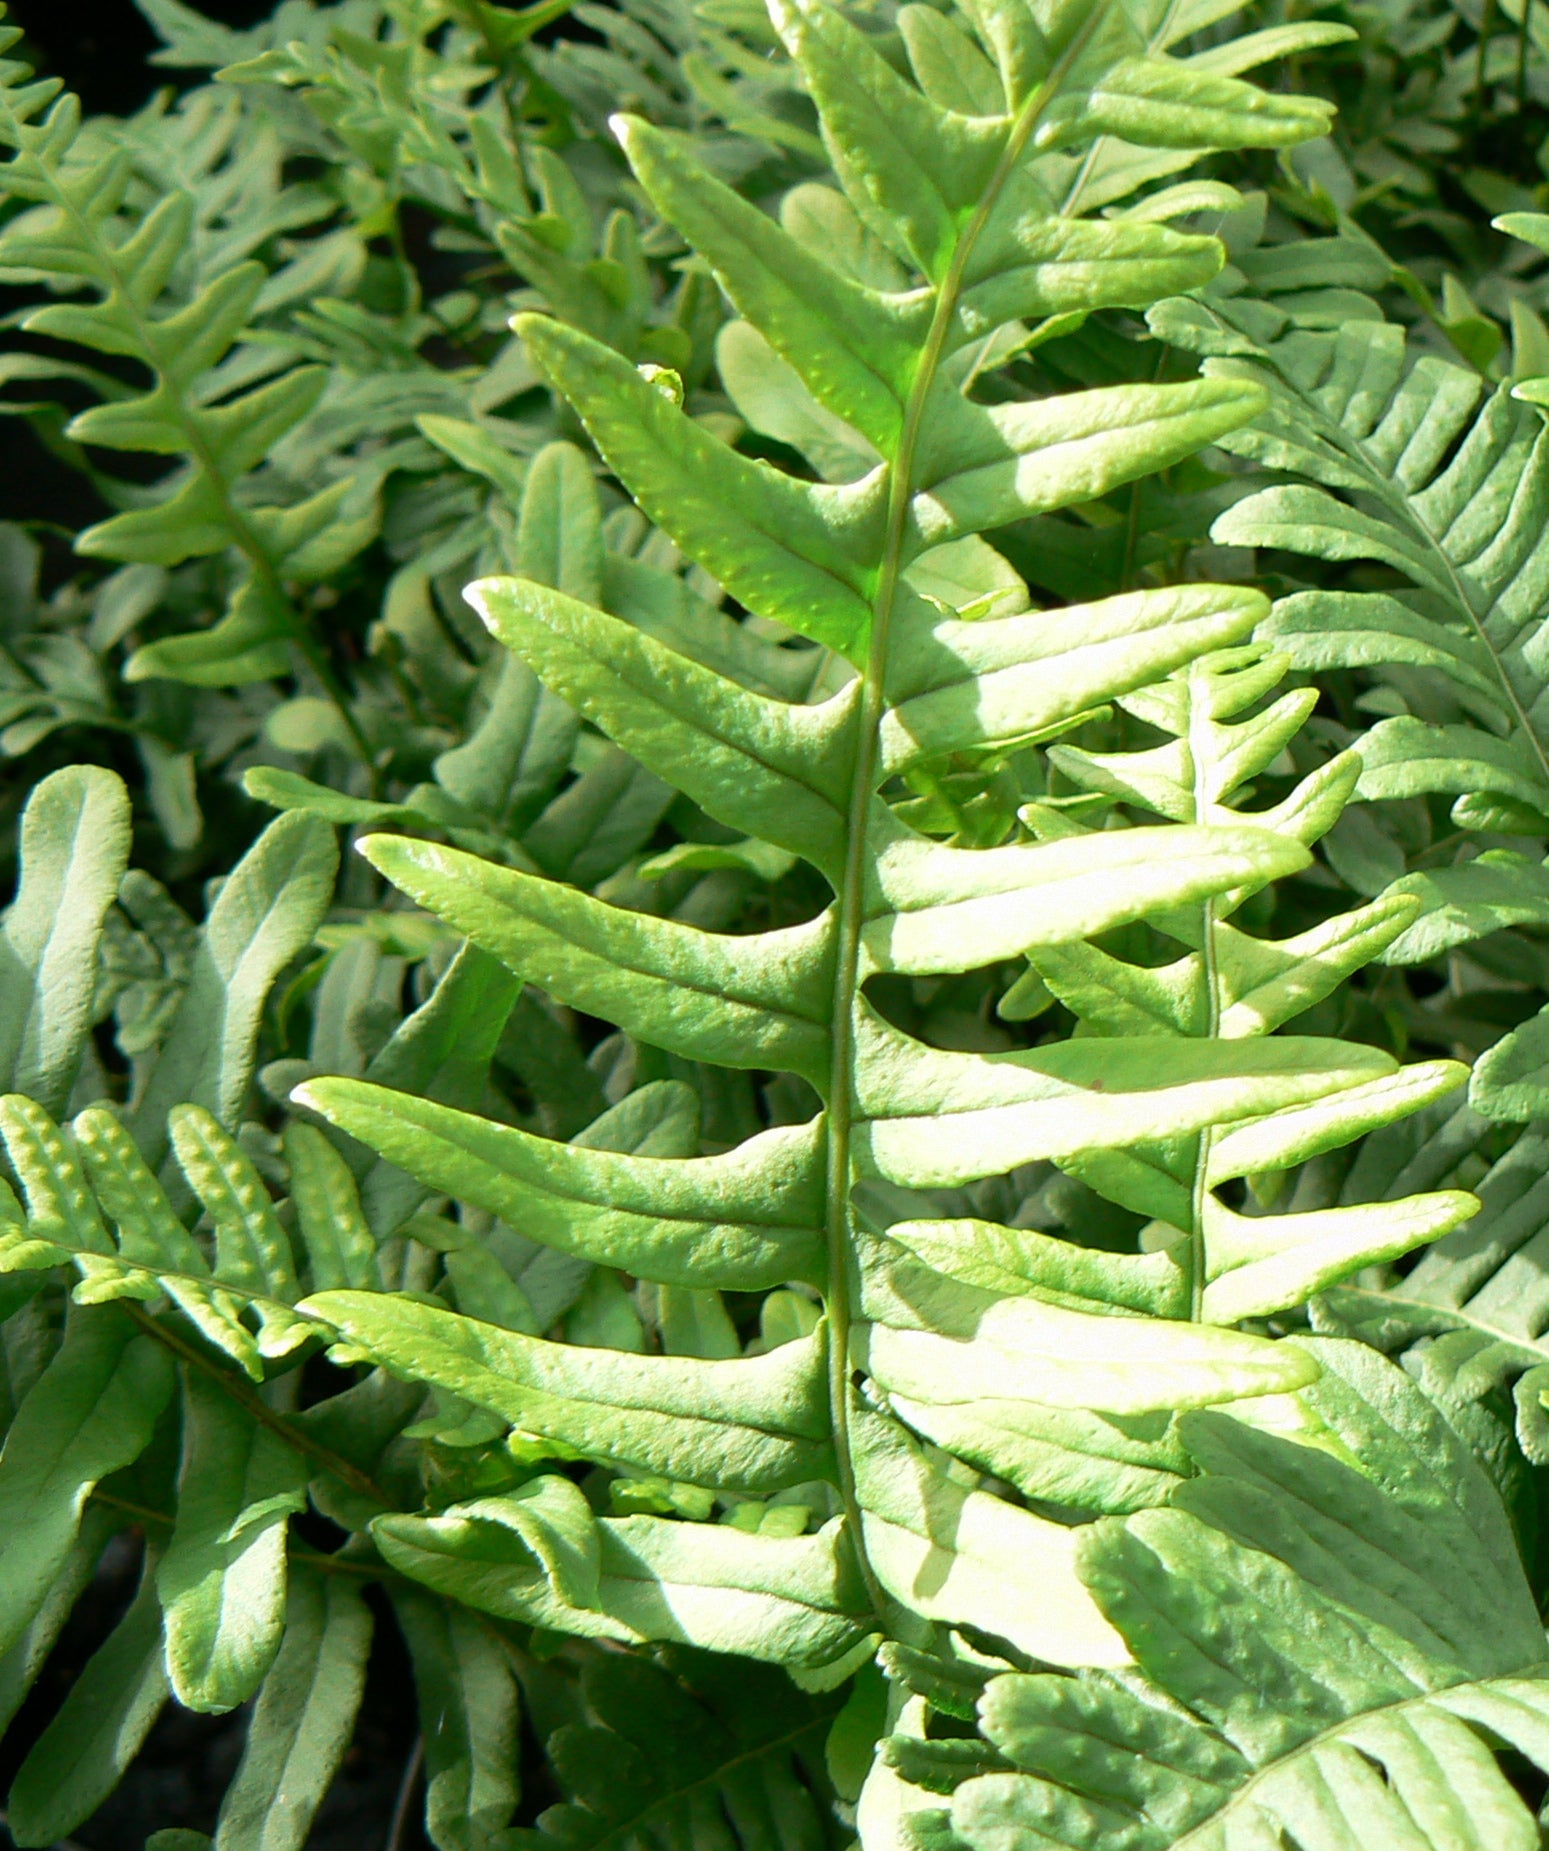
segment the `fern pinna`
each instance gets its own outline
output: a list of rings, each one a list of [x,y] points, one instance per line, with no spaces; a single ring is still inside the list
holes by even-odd
[[[1012,1843],[1090,1851],[1236,1851],[1236,1847],[1292,1843],[1312,1851],[1381,1843],[1427,1850],[1492,1842],[1531,1851],[1540,1829],[1490,1753],[1501,1743],[1543,1766],[1549,1697],[1540,1623],[1504,1509],[1476,1459],[1412,1381],[1359,1344],[1292,1338],[1322,1369],[1301,1400],[1320,1437],[1312,1447],[1209,1410],[1184,1415],[1181,1437],[1201,1469],[1164,1510],[1091,1526],[1081,1544],[1083,1575],[1133,1651],[1135,1667],[1115,1675],[1004,1674],[950,1693],[954,1714],[978,1715],[979,1740],[891,1739],[885,1753],[910,1779],[902,1810],[917,1843],[948,1851],[987,1851]],[[905,1684],[938,1700],[943,1685],[916,1658],[895,1660]],[[863,1841],[887,1843],[887,1821],[868,1834]]]
[[[986,5],[969,18],[906,7],[899,22],[912,80],[834,9],[818,5],[777,16],[819,116],[838,182],[820,216],[863,261],[848,270],[719,184],[672,138],[631,120],[618,128],[642,187],[861,460],[852,479],[817,484],[738,455],[683,411],[677,380],[537,315],[519,323],[528,348],[642,508],[746,610],[824,646],[850,668],[837,693],[802,707],[757,694],[600,610],[532,581],[488,580],[470,594],[497,636],[600,729],[727,826],[810,862],[834,897],[808,924],[734,938],[631,912],[453,848],[377,835],[362,851],[404,891],[553,996],[689,1060],[799,1075],[821,1109],[716,1155],[685,1161],[574,1151],[471,1115],[348,1080],[309,1082],[297,1101],[442,1191],[675,1293],[794,1285],[822,1306],[817,1328],[756,1357],[636,1356],[555,1344],[428,1305],[343,1290],[302,1305],[338,1334],[337,1357],[373,1360],[497,1414],[526,1452],[554,1449],[741,1500],[775,1497],[829,1519],[807,1537],[645,1516],[598,1519],[568,1478],[542,1473],[516,1493],[376,1522],[376,1544],[399,1570],[511,1618],[616,1639],[683,1639],[838,1677],[886,1634],[928,1645],[933,1623],[971,1627],[1045,1660],[1123,1662],[1128,1652],[1074,1576],[1075,1530],[979,1485],[920,1435],[1073,1514],[1160,1498],[1186,1465],[1167,1424],[1175,1409],[1292,1391],[1316,1373],[1308,1353],[1231,1326],[1291,1305],[1331,1277],[1433,1237],[1470,1206],[1453,1195],[1300,1225],[1235,1214],[1210,1191],[1246,1171],[1280,1169],[1402,1114],[1462,1076],[1447,1064],[1410,1076],[1374,1047],[1248,1032],[1278,1027],[1400,928],[1402,904],[1300,943],[1258,946],[1224,923],[1236,903],[1299,868],[1350,792],[1348,766],[1313,775],[1272,816],[1237,818],[1222,807],[1300,724],[1300,696],[1233,731],[1219,723],[1272,688],[1282,665],[1234,657],[1141,699],[1141,690],[1248,635],[1266,607],[1255,593],[1207,585],[1149,589],[1063,612],[1031,612],[983,532],[1095,497],[1241,427],[1263,404],[1257,386],[1209,380],[1021,398],[1009,364],[1053,316],[1150,302],[1210,280],[1221,249],[1164,221],[1195,198],[1180,188],[1116,209],[1206,148],[1288,145],[1322,131],[1325,110],[1224,76],[1290,44],[1282,34],[1193,62],[1166,54],[1206,16]],[[1022,839],[978,851],[922,837],[891,806],[905,772],[1051,739],[1116,698],[1163,726],[1197,708],[1173,757],[1214,747],[1214,781],[1165,825],[1087,829],[1057,796],[1029,811]],[[1207,1007],[996,1056],[927,1047],[891,1023],[867,984],[1045,957],[1147,919],[1205,960]],[[1155,1253],[1116,1259],[1013,1227],[922,1216],[929,1194],[1048,1159],[1164,1223]]]

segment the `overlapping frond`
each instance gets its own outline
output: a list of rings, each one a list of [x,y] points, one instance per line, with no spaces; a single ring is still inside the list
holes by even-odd
[[[1245,293],[1217,292],[1206,301],[1168,303],[1152,313],[1162,335],[1205,355],[1204,377],[1260,383],[1269,395],[1265,412],[1222,444],[1276,471],[1311,480],[1261,489],[1235,504],[1214,526],[1217,540],[1278,549],[1336,563],[1372,562],[1395,581],[1387,590],[1305,589],[1281,599],[1263,633],[1304,669],[1377,668],[1389,676],[1392,711],[1362,737],[1359,798],[1382,800],[1435,792],[1452,798],[1452,820],[1470,830],[1536,836],[1549,827],[1549,692],[1541,662],[1541,613],[1549,568],[1542,513],[1549,486],[1549,445],[1541,412],[1508,381],[1491,391],[1478,372],[1422,351],[1368,301],[1336,326],[1292,314]],[[1413,875],[1398,888],[1421,898],[1423,913],[1386,953],[1390,962],[1418,962],[1513,924],[1542,921],[1541,870],[1528,858],[1499,848],[1476,860]],[[1549,1028],[1541,1019],[1506,1037],[1477,1068],[1472,1095],[1480,1110],[1501,1118],[1530,1118],[1543,1110],[1543,1066]]]
[[[663,1851],[698,1851],[709,1834],[738,1851],[817,1851],[838,1841],[841,1830],[831,1819],[823,1743],[835,1715],[832,1698],[803,1697],[781,1674],[669,1647],[656,1662],[612,1654],[597,1658],[583,1674],[584,1717],[550,1736],[548,1750],[566,1798],[545,1812],[538,1827],[510,1835],[514,1851],[590,1851],[590,1847],[663,1847]]]
[[[1112,1166],[1097,1158],[1079,1172],[1158,1224],[1150,1238],[1160,1247],[1169,1227],[1186,1232],[1201,1248],[1199,1311],[1219,1322],[1266,1315],[1303,1301],[1330,1278],[1435,1239],[1473,1212],[1473,1199],[1457,1191],[1410,1196],[1392,1210],[1373,1203],[1331,1207],[1309,1216],[1235,1212],[1217,1195],[1224,1185],[1322,1155],[1457,1089],[1466,1077],[1461,1064],[1442,1061],[1407,1068],[1314,1109],[1223,1131],[1202,1149],[1170,1148]],[[1310,1009],[1393,942],[1421,909],[1413,895],[1386,897],[1285,940],[1256,937],[1229,922],[1245,893],[1215,898],[1196,915],[1159,921],[1189,948],[1181,960],[1152,967],[1126,962],[1090,945],[1029,954],[1042,981],[1096,1037],[1138,1032],[1168,1037],[1210,1034],[1234,1041],[1268,1034]],[[1066,779],[1089,793],[1191,823],[1259,823],[1309,847],[1336,820],[1362,769],[1353,753],[1329,762],[1293,786],[1276,806],[1255,814],[1231,803],[1276,760],[1302,726],[1316,696],[1292,691],[1260,707],[1285,672],[1285,659],[1255,647],[1202,659],[1164,685],[1122,698],[1124,706],[1164,735],[1162,744],[1145,751],[1100,755],[1056,745],[1050,757]]]
[[[1068,1256],[1046,1235],[971,1220],[904,1220],[889,1235],[938,1272],[987,1294],[1058,1295],[1070,1307],[1084,1304],[1227,1326],[1301,1303],[1335,1279],[1424,1245],[1466,1220],[1477,1206],[1468,1192],[1440,1189],[1387,1203],[1358,1196],[1351,1202],[1276,1213],[1251,1195],[1240,1208],[1222,1199],[1242,1179],[1252,1176],[1263,1198],[1273,1202],[1273,1175],[1348,1144],[1457,1090],[1466,1071],[1441,1061],[1372,1076],[1362,1084],[1198,1133],[1056,1156],[1056,1162],[1099,1193],[1147,1219],[1143,1253]],[[1135,963],[1089,942],[1030,948],[1029,976],[1005,1000],[1008,1014],[1034,1013],[1056,998],[1077,1018],[1087,1039],[1074,1044],[1098,1054],[1115,1039],[1145,1038],[1160,1063],[1184,1057],[1191,1038],[1242,1045],[1292,1022],[1378,953],[1419,909],[1404,897],[1336,918],[1287,940],[1257,938],[1229,922],[1249,888],[1152,918],[1181,957]],[[1239,826],[1247,820],[1309,846],[1339,813],[1359,770],[1352,758],[1331,762],[1293,788],[1270,810],[1244,814],[1230,800],[1279,755],[1305,719],[1308,697],[1287,694],[1246,718],[1284,675],[1285,661],[1249,647],[1205,657],[1162,684],[1120,697],[1120,704],[1163,735],[1162,744],[1137,753],[1093,754],[1056,744],[1049,756],[1065,780],[1105,805],[1124,804],[1170,817],[1178,826]],[[1030,1397],[1061,1404],[1059,1414],[1031,1412],[1007,1398],[1007,1385],[1026,1372],[1032,1332],[1016,1331],[1018,1359],[997,1355],[997,1368],[977,1379],[959,1346],[937,1346],[938,1369],[911,1368],[899,1338],[871,1346],[877,1373],[906,1419],[937,1442],[1018,1485],[1027,1495],[1057,1500],[1073,1481],[1085,1498],[1120,1511],[1161,1498],[1180,1466],[1172,1428],[1154,1420],[1128,1424],[1092,1420],[1090,1407],[1133,1416],[1113,1388],[1068,1402],[1052,1385]],[[1135,834],[1086,833],[1067,811],[1040,804],[1024,812],[1030,827],[1071,848]],[[984,1322],[1003,1324],[1012,1350],[1008,1304]],[[1187,1384],[1174,1380],[1174,1405],[1188,1405]]]
[[[1495,1758],[1503,1746],[1542,1766],[1549,1701],[1541,1628],[1498,1495],[1444,1420],[1403,1373],[1359,1345],[1306,1340],[1323,1373],[1303,1398],[1311,1424],[1298,1438],[1279,1437],[1222,1413],[1187,1415],[1182,1433],[1203,1474],[1175,1493],[1171,1508],[1095,1525],[1081,1547],[1080,1572],[1135,1654],[1133,1672],[1073,1678],[1049,1673],[991,1678],[978,1704],[982,1744],[897,1738],[891,1752],[914,1790],[892,1795],[922,1844],[978,1850],[1003,1843],[1148,1851],[1291,1841],[1311,1851],[1377,1841],[1430,1848],[1485,1841],[1532,1846],[1539,1827]],[[951,1794],[949,1811],[927,1789]]]
[[[1363,744],[1362,797],[1400,796],[1432,789],[1457,797],[1454,815],[1473,826],[1538,831],[1549,801],[1544,683],[1535,652],[1546,562],[1538,506],[1549,466],[1541,417],[1503,387],[1490,394],[1477,372],[1413,350],[1400,327],[1369,314],[1332,329],[1296,325],[1258,301],[1222,296],[1205,303],[1168,305],[1154,316],[1159,332],[1206,355],[1205,377],[1258,382],[1269,404],[1250,429],[1230,435],[1224,446],[1320,485],[1265,488],[1239,502],[1216,524],[1216,538],[1341,561],[1370,559],[1392,568],[1407,583],[1393,593],[1302,592],[1281,602],[1267,632],[1305,668],[1396,663],[1434,670],[1450,687],[1464,714],[1447,729],[1404,715],[1380,721]]]
[[[1337,1285],[1319,1300],[1314,1312],[1319,1326],[1352,1336],[1404,1359],[1405,1365],[1432,1394],[1450,1406],[1478,1402],[1503,1389],[1511,1398],[1518,1443],[1526,1457],[1538,1464],[1549,1458],[1544,1394],[1549,1385],[1549,1295],[1545,1281],[1545,1227],[1549,1204],[1544,1187],[1545,1139],[1539,1127],[1528,1127],[1473,1185],[1481,1206],[1477,1219],[1447,1236],[1403,1273]],[[1403,1168],[1409,1178],[1424,1168],[1456,1169],[1490,1133],[1490,1123],[1464,1107],[1446,1116]]]

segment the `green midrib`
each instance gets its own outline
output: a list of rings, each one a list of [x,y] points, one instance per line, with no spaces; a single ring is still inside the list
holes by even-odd
[[[1194,1174],[1191,1192],[1193,1223],[1188,1238],[1189,1294],[1189,1318],[1192,1323],[1201,1321],[1208,1263],[1205,1238],[1205,1216],[1209,1191],[1208,1174],[1214,1131],[1208,1125],[1194,1140]],[[1225,798],[1217,772],[1214,726],[1207,701],[1190,691],[1188,746],[1192,771],[1195,824],[1204,820]],[[1205,992],[1206,1017],[1205,1036],[1213,1041],[1219,1034],[1223,1003],[1218,936],[1218,901],[1211,897],[1202,905],[1201,979]]]
[[[1406,1713],[1422,1713],[1429,1709],[1447,1709],[1438,1699],[1455,1693],[1476,1690],[1488,1693],[1497,1686],[1518,1682],[1542,1682],[1549,1679],[1549,1661],[1541,1660],[1517,1670],[1499,1672],[1483,1678],[1465,1678],[1437,1690],[1364,1709],[1338,1721],[1253,1771],[1222,1805],[1172,1843],[1172,1851],[1218,1851],[1223,1823],[1236,1809],[1252,1803],[1254,1790],[1303,1757],[1311,1757],[1321,1747],[1339,1741],[1344,1733],[1380,1716],[1401,1724]],[[1479,1727],[1466,1717],[1456,1718],[1471,1734]]]
[[[274,1433],[297,1451],[315,1460],[325,1471],[364,1496],[392,1510],[394,1499],[365,1471],[270,1407],[257,1387],[239,1380],[208,1355],[197,1343],[188,1340],[132,1299],[118,1301],[129,1318],[148,1336],[176,1355],[188,1368],[200,1371],[263,1427]]]
[[[1396,1309],[1450,1331],[1475,1333],[1514,1352],[1525,1368],[1537,1368],[1549,1362],[1549,1331],[1534,1335],[1499,1324],[1471,1310],[1472,1299],[1457,1305],[1404,1293],[1401,1281],[1392,1288],[1379,1290],[1356,1287],[1340,1287],[1384,1310]],[[1491,1284],[1499,1274],[1492,1274],[1484,1284]],[[1502,1266],[1518,1256],[1519,1248]]]
[[[842,1498],[868,1594],[879,1616],[885,1600],[864,1546],[849,1435],[849,1343],[856,1286],[850,1216],[854,1115],[853,1072],[866,873],[869,861],[868,824],[878,768],[886,666],[914,484],[915,462],[926,409],[952,328],[968,261],[1042,114],[1106,10],[1095,4],[1069,45],[1014,118],[1005,145],[983,193],[964,228],[940,288],[904,414],[897,455],[890,469],[883,544],[863,678],[836,924],[838,949],[831,1021],[832,1048],[827,1112],[825,1233],[827,1244],[828,1387],[833,1440]]]

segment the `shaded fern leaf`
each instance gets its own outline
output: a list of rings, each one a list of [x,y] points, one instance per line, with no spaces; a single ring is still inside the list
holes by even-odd
[[[831,1810],[832,1793],[824,1769],[824,1742],[838,1706],[833,1699],[804,1696],[782,1674],[670,1647],[654,1658],[602,1656],[586,1660],[580,1690],[588,1720],[566,1725],[547,1741],[547,1755],[567,1798],[543,1814],[537,1827],[509,1833],[510,1851],[697,1851],[708,1843],[723,1844],[731,1851],[822,1851],[843,1838]]]
[[[0,1103],[0,1120],[10,1161],[26,1192],[28,1216],[7,1230],[4,1258],[8,1271],[74,1262],[84,1276],[75,1293],[79,1302],[100,1303],[119,1298],[155,1302],[168,1293],[206,1338],[255,1380],[263,1379],[262,1357],[282,1357],[312,1333],[289,1308],[302,1294],[289,1234],[279,1221],[266,1186],[243,1151],[209,1114],[194,1106],[177,1107],[171,1116],[171,1142],[185,1189],[200,1202],[213,1230],[213,1262],[183,1227],[166,1193],[115,1116],[106,1107],[91,1107],[74,1121],[68,1140],[33,1103],[14,1094]],[[303,1227],[317,1242],[315,1273],[327,1278],[376,1280],[375,1251],[364,1231],[342,1161],[304,1127],[297,1127]],[[315,1203],[319,1169],[333,1166],[341,1214]],[[239,1315],[250,1304],[260,1312],[260,1331],[255,1339]]]

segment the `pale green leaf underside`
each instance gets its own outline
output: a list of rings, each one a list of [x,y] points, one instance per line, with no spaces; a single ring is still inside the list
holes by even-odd
[[[1541,1766],[1549,1752],[1549,1675],[1540,1628],[1497,1494],[1434,1409],[1403,1374],[1358,1346],[1312,1343],[1325,1373],[1302,1397],[1319,1422],[1298,1440],[1271,1437],[1227,1416],[1188,1416],[1184,1435],[1205,1473],[1175,1493],[1173,1508],[1102,1523],[1086,1534],[1079,1569],[1155,1689],[1041,1674],[992,1680],[980,1709],[982,1730],[1015,1770],[968,1780],[951,1799],[951,1829],[973,1851],[1013,1841],[1092,1851],[1221,1851],[1290,1839],[1311,1851],[1380,1843],[1427,1851],[1491,1842],[1530,1850],[1538,1829],[1491,1752],[1504,1742]]]

